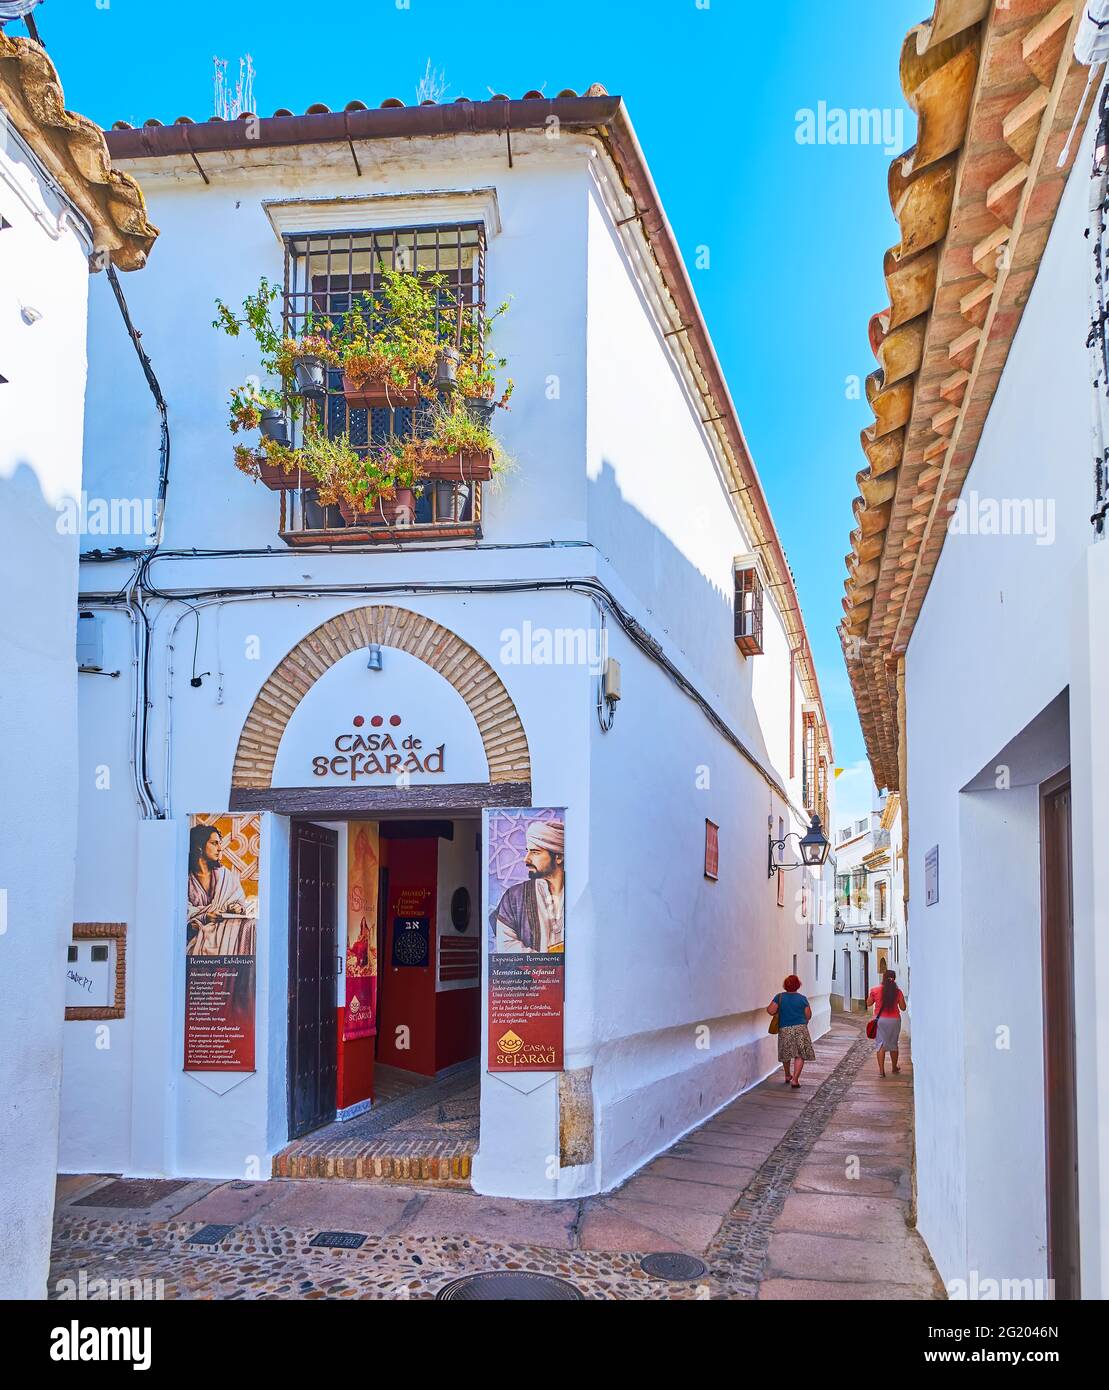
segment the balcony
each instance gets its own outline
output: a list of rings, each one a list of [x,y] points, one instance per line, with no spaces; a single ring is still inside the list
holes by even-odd
[[[319,545],[412,544],[481,539],[481,520],[482,492],[480,483],[427,482],[411,489],[411,498],[403,496],[381,503],[372,511],[359,513],[344,505],[322,506],[315,488],[281,490],[278,535],[291,548]]]
[[[506,461],[491,425],[497,406],[506,406],[513,384],[495,379],[506,363],[487,350],[486,339],[506,303],[489,316],[484,301],[484,227],[472,225],[401,228],[384,231],[286,235],[284,289],[262,279],[257,292],[244,298],[241,315],[218,300],[216,326],[235,338],[247,327],[259,345],[265,378],[279,384],[261,386],[257,376],[231,393],[231,433],[260,431],[258,443],[236,443],[235,466],[279,495],[278,536],[289,546],[411,544],[481,538],[482,487]],[[271,305],[282,302],[281,329],[271,319]]]

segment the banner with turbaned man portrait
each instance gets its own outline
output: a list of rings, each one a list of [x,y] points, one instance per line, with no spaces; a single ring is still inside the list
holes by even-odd
[[[565,988],[565,808],[497,808],[484,811],[484,841],[486,846],[489,947],[488,1000],[488,1070],[496,1072],[529,1071],[560,1071],[563,1067],[563,1019]]]
[[[255,995],[261,817],[256,813],[241,815],[210,813],[190,816],[186,924],[186,993],[184,1027],[184,1070],[207,1072],[251,1072],[255,1070]]]

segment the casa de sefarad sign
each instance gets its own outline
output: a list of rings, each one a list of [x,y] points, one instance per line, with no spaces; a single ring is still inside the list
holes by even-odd
[[[365,717],[356,715],[352,722],[356,727],[335,737],[330,751],[312,756],[312,772],[315,777],[342,776],[356,782],[361,779],[379,777],[394,779],[407,775],[443,775],[445,771],[445,742],[436,743],[402,731],[400,716],[392,715],[389,722],[392,727],[371,728],[365,733]],[[373,716],[369,724],[385,725],[384,716]]]

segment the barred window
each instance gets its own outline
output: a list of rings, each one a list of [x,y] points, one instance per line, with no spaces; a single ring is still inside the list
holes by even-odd
[[[348,313],[359,310],[368,325],[383,321],[383,270],[410,272],[426,278],[441,277],[441,332],[444,340],[465,336],[483,347],[485,317],[485,231],[483,223],[286,234],[282,331],[295,339],[314,331],[340,330]],[[346,403],[341,368],[327,367],[325,398],[312,406],[330,438],[345,436],[357,452],[396,436],[418,435],[426,431],[426,405],[359,408]],[[458,482],[428,484],[417,491],[413,526],[475,525],[480,517],[480,483]],[[345,524],[336,507],[322,507],[309,488],[303,494],[295,529],[308,530],[342,528]]]
[[[746,655],[762,654],[763,648],[763,586],[756,567],[751,565],[735,569],[734,630],[734,636],[737,647]]]

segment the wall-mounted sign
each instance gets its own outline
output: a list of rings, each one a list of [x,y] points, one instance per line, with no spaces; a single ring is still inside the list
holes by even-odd
[[[399,967],[428,967],[430,956],[430,920],[426,917],[394,917],[393,922],[392,955],[392,965]]]
[[[345,1003],[343,1023],[343,1040],[371,1036],[376,1032],[378,891],[380,854],[379,847],[379,830],[376,823],[351,821],[348,832],[347,945],[345,975]]]
[[[190,817],[188,860],[184,1045],[185,1071],[255,1071],[255,974],[260,842],[260,816],[256,815],[204,814]]]
[[[393,779],[414,774],[442,775],[445,770],[445,742],[426,748],[424,740],[412,733],[401,733],[402,716],[395,714],[389,720],[398,727],[387,731],[359,732],[359,726],[366,721],[364,716],[356,715],[352,721],[355,728],[336,735],[331,750],[312,758],[312,772],[315,777],[332,775],[347,777],[353,782],[380,777]],[[376,715],[370,717],[375,722],[383,721],[384,716]]]
[[[486,781],[488,765],[481,736],[471,711],[450,683],[425,663],[407,653],[386,647],[382,652],[382,670],[368,670],[365,651],[350,653],[324,673],[305,695],[290,718],[278,748],[273,781],[274,786],[316,787],[331,784],[363,788]]]
[[[434,909],[433,892],[431,887],[421,884],[410,886],[402,884],[394,890],[391,903],[392,923],[390,960],[393,967],[428,967],[431,963],[430,943],[430,924]]]
[[[926,852],[924,862],[925,896],[925,906],[935,905],[939,900],[939,848],[937,844]]]
[[[565,942],[565,809],[502,808],[483,812],[486,845],[489,940],[488,1015],[488,1070],[493,1071],[560,1071],[563,1067],[563,1029]]]

